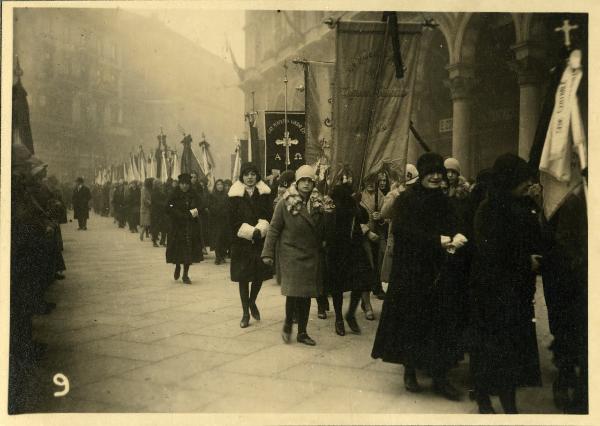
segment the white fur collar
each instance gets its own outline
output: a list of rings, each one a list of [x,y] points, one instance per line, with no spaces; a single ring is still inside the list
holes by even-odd
[[[245,190],[245,185],[238,180],[233,183],[228,193],[228,197],[243,197]],[[261,180],[257,183],[256,187],[260,195],[270,194],[271,190],[269,186]]]

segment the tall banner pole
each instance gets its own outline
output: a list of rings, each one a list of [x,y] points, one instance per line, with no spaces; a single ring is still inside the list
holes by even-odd
[[[288,98],[287,100],[288,92],[287,64],[288,63],[284,62],[284,80],[283,80],[285,88],[284,105],[284,141],[286,149],[285,171],[287,171],[290,164],[289,153],[289,137],[287,115],[287,108]]]

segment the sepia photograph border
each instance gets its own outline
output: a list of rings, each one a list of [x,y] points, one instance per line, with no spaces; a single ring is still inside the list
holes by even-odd
[[[600,385],[598,346],[598,329],[593,325],[600,324],[600,310],[594,309],[600,301],[598,282],[600,263],[600,239],[594,237],[594,230],[600,230],[598,219],[599,191],[594,184],[590,185],[588,203],[589,267],[588,276],[589,302],[589,388],[590,392],[589,415],[531,415],[523,414],[515,416],[500,415],[410,414],[316,413],[312,414],[267,414],[232,413],[224,414],[192,413],[170,413],[160,414],[140,413],[118,414],[79,413],[57,414],[29,414],[7,415],[10,287],[10,248],[11,124],[13,52],[13,11],[18,8],[97,8],[150,9],[173,8],[238,10],[242,9],[269,10],[380,10],[466,12],[577,12],[589,14],[589,68],[590,74],[588,99],[600,99],[599,78],[595,72],[600,69],[600,3],[592,0],[455,0],[388,1],[322,0],[260,0],[133,1],[2,1],[2,49],[0,193],[0,308],[0,358],[2,362],[0,370],[0,424],[55,425],[146,425],[169,424],[173,425],[240,424],[450,424],[600,425],[598,401]],[[595,147],[595,137],[599,136],[599,103],[589,101],[588,133],[589,163],[596,164],[600,150]],[[588,175],[593,178],[595,169]]]

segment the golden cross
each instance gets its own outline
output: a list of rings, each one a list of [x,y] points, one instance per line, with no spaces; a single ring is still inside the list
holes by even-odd
[[[568,48],[571,44],[570,31],[577,29],[578,29],[578,25],[570,25],[568,18],[567,20],[563,20],[563,25],[560,27],[555,28],[555,32],[563,32],[565,37],[565,46]]]

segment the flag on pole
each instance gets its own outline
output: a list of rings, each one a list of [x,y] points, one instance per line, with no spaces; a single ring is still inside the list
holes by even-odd
[[[35,154],[31,129],[29,108],[27,98],[28,94],[22,84],[21,79],[23,71],[20,67],[19,60],[17,56],[14,72],[14,83],[12,89],[12,145],[22,144],[29,150],[30,154]]]
[[[178,156],[177,151],[173,151],[173,167],[172,178],[176,180],[181,173],[181,164]]]
[[[231,180],[234,182],[239,179],[241,168],[241,148],[239,139],[235,138],[236,147],[235,150],[235,159],[233,165]]]
[[[211,154],[209,149],[209,145],[205,138],[202,134],[203,140],[199,143],[200,149],[200,165],[202,169],[203,174],[207,179],[207,186],[208,190],[212,192],[214,185],[215,180],[214,171],[214,161]]]
[[[150,176],[148,176],[147,165],[147,160],[144,152],[142,147],[140,145],[140,151],[138,155],[138,160],[140,171],[140,176],[142,181],[143,181]]]
[[[168,177],[167,163],[165,153],[165,151],[161,151],[161,169],[160,174],[161,178],[160,178],[163,183],[166,183],[167,180],[169,176]]]
[[[182,139],[183,149],[181,159],[181,173],[188,173],[195,172],[201,175],[202,171],[199,161],[192,149],[191,142],[192,144],[192,139],[191,135],[187,135]]]
[[[536,139],[545,133],[539,159],[540,181],[543,188],[544,213],[547,219],[551,218],[570,194],[580,186],[585,184],[581,172],[587,168],[587,144],[586,133],[580,108],[578,92],[584,75],[582,67],[582,51],[577,49],[571,52],[562,69],[558,70],[554,81],[555,85],[551,89],[549,101],[552,107],[549,117],[541,116],[536,135]],[[531,158],[535,160],[535,149],[540,150],[534,140]]]
[[[393,43],[389,41],[391,24],[382,22],[337,22],[336,31],[336,53],[333,116],[334,121],[332,155],[333,174],[337,174],[342,164],[348,164],[356,176],[362,173],[358,180],[380,169],[384,162],[399,158],[405,164],[407,155],[411,111],[418,65],[422,31],[422,23],[400,24],[398,30],[400,35],[400,51],[406,69],[401,79],[397,78]]]

